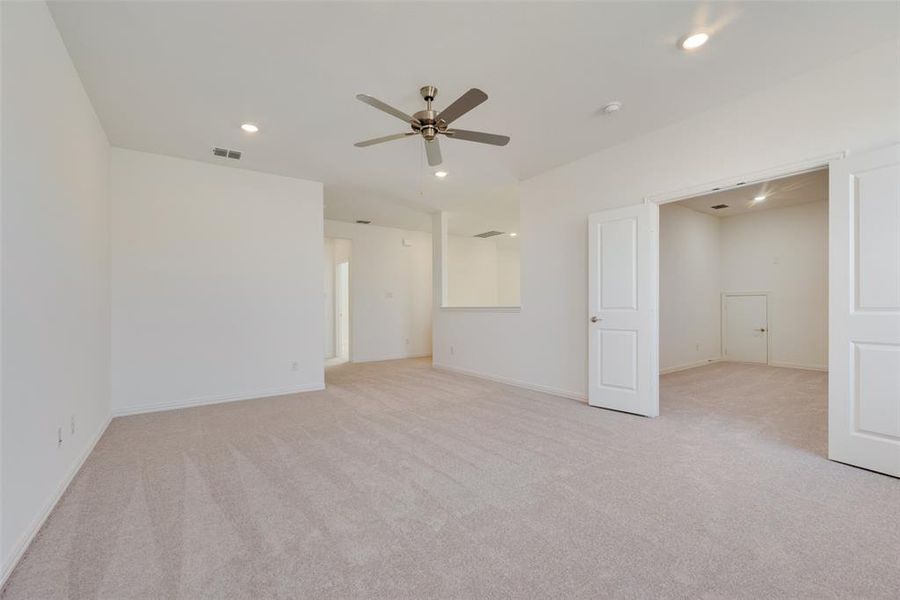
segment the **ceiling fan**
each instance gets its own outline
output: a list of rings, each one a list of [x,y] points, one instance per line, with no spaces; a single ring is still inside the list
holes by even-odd
[[[402,120],[411,126],[412,131],[356,142],[355,147],[365,147],[410,136],[421,135],[424,141],[429,166],[441,165],[442,160],[438,136],[444,135],[450,138],[501,146],[505,146],[511,139],[507,136],[474,131],[447,128],[451,123],[488,99],[488,95],[479,89],[472,88],[440,112],[433,110],[432,103],[437,94],[437,88],[433,86],[421,87],[420,92],[426,103],[426,108],[411,115],[405,113],[371,96],[359,93],[355,98],[367,104]]]

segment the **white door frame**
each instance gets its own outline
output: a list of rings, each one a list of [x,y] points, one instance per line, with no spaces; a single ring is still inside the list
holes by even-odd
[[[654,194],[645,197],[643,201],[660,205],[746,186],[771,180],[818,170],[828,167],[830,162],[846,157],[847,152],[843,151],[753,172],[695,185],[677,190]]]
[[[335,329],[335,357],[347,356],[349,362],[353,362],[351,354],[352,343],[351,339],[352,331],[351,321],[352,317],[350,283],[350,260],[346,261],[334,264],[334,275],[335,287],[334,299],[335,307],[334,311],[335,317],[334,321]],[[341,269],[341,265],[346,265],[347,279],[347,285],[344,289],[341,281],[339,281]],[[341,315],[344,309],[345,300],[349,314],[346,316],[347,328],[347,332],[344,331],[344,324]],[[344,336],[345,332],[348,341],[346,349],[344,347]]]
[[[721,333],[720,340],[720,355],[725,362],[725,354],[727,337],[726,318],[726,301],[728,297],[743,296],[765,296],[766,308],[766,365],[770,365],[770,337],[769,314],[769,292],[760,291],[758,292],[722,292],[720,300],[720,329]]]

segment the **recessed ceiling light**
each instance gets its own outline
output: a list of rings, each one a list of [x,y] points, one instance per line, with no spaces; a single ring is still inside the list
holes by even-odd
[[[449,174],[445,171],[437,171],[433,174],[437,177],[440,178],[444,178]]]
[[[259,127],[256,125],[252,123],[245,123],[241,125],[241,129],[246,132],[249,133],[255,133],[259,131]]]
[[[754,201],[757,202],[761,202],[766,200],[767,196],[765,195],[758,195],[754,197]]]
[[[512,232],[508,234],[510,235],[508,236],[513,237],[517,237],[518,234],[516,232]]]
[[[692,50],[702,46],[709,40],[709,34],[700,32],[700,33],[691,34],[683,38],[679,43],[680,48],[684,50]]]

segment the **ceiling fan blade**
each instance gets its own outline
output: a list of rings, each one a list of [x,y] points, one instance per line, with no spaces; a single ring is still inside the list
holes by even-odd
[[[432,141],[425,140],[425,147],[429,166],[439,166],[442,162],[442,158],[438,138],[435,137]]]
[[[355,98],[373,107],[389,114],[408,123],[418,123],[418,120],[407,114],[371,96],[364,94],[358,94]]]
[[[437,120],[442,121],[447,124],[449,124],[482,103],[488,99],[488,95],[481,90],[473,87],[448,106],[438,115]]]
[[[443,132],[443,133],[451,138],[482,143],[500,146],[505,146],[511,139],[507,136],[474,131],[455,129],[449,129]]]
[[[353,145],[359,147],[365,147],[406,137],[413,135],[416,135],[416,132],[406,132],[408,133],[403,133],[380,137],[358,142]]]

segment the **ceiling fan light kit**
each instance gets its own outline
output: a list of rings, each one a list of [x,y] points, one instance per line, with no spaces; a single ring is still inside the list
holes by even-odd
[[[439,112],[433,109],[432,104],[438,92],[437,87],[429,85],[421,88],[420,92],[426,104],[425,109],[409,115],[371,96],[363,94],[357,95],[357,99],[384,112],[404,121],[411,127],[411,131],[358,142],[354,146],[364,147],[420,134],[424,141],[429,166],[439,166],[442,162],[438,136],[442,135],[461,140],[500,146],[505,146],[511,139],[507,136],[481,132],[455,129],[450,129],[448,125],[488,99],[487,94],[476,88],[472,88],[443,110]]]

